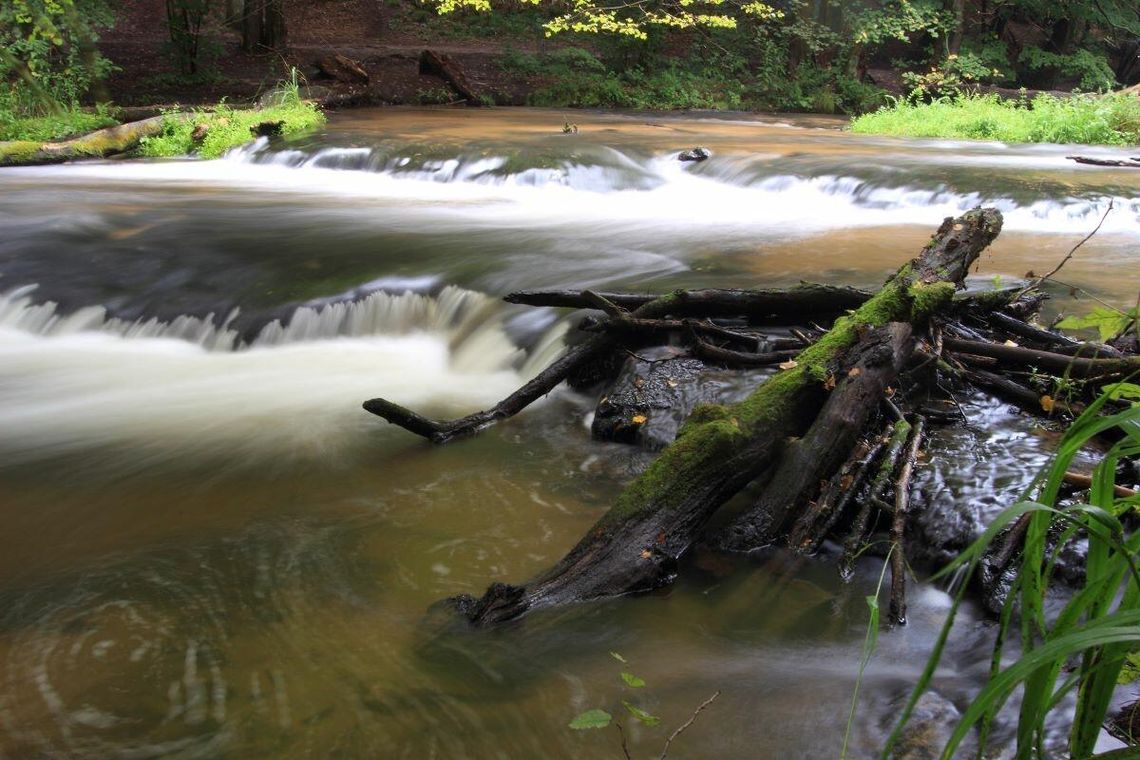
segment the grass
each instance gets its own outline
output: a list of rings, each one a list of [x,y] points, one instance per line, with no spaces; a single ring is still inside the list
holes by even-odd
[[[192,155],[207,159],[219,157],[231,148],[247,143],[254,137],[253,129],[264,123],[280,123],[279,135],[288,135],[302,133],[324,124],[325,116],[313,102],[301,100],[295,71],[293,80],[277,87],[276,104],[265,108],[246,110],[233,109],[223,103],[212,109],[195,112],[191,118],[172,115],[166,119],[162,134],[142,139],[138,154],[148,157],[168,157]],[[201,139],[195,140],[195,132],[206,131]]]
[[[850,128],[855,133],[913,137],[992,140],[1014,143],[1071,143],[1134,146],[1140,144],[1140,97],[1124,93],[1116,93],[1102,96],[1084,94],[1065,99],[1041,94],[1030,103],[1000,100],[996,95],[964,96],[957,99],[915,104],[900,101],[874,112],[853,119]]]
[[[947,577],[963,566],[976,571],[990,545],[1007,526],[1024,517],[1027,522],[1019,567],[1003,609],[988,682],[968,707],[940,757],[955,758],[964,739],[977,726],[979,755],[984,751],[990,727],[998,713],[1019,687],[1023,687],[1017,726],[1017,759],[1046,757],[1046,718],[1069,692],[1076,691],[1076,707],[1068,741],[1071,758],[1090,758],[1128,656],[1140,646],[1140,572],[1137,567],[1140,532],[1127,533],[1119,517],[1138,506],[1136,497],[1118,498],[1113,493],[1118,462],[1140,454],[1140,404],[1112,414],[1101,415],[1112,393],[1110,388],[1073,423],[1060,442],[1057,453],[1020,502],[1004,510],[982,536],[936,577]],[[1045,606],[1057,552],[1068,540],[1082,532],[1088,539],[1085,583],[1053,619],[1046,619]],[[1119,438],[1094,470],[1088,502],[1063,504],[1060,487],[1075,456],[1091,439],[1107,432]],[[936,668],[967,584],[963,583],[929,661],[880,757],[888,759],[917,701],[925,691]],[[1020,655],[1003,667],[1004,643],[1015,637],[1020,639]]]
[[[0,141],[27,141],[40,143],[63,139],[87,133],[99,129],[115,125],[119,123],[101,108],[93,112],[71,108],[42,116],[22,117],[8,111],[0,110]]]

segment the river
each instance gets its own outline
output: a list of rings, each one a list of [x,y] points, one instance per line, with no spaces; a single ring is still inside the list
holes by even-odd
[[[1140,207],[1134,175],[1065,161],[1069,148],[855,137],[830,118],[625,115],[533,110],[373,109],[334,113],[324,131],[284,143],[259,141],[216,161],[94,162],[0,172],[0,758],[620,757],[615,731],[573,732],[566,725],[581,710],[632,701],[664,719],[656,729],[624,721],[634,756],[657,756],[665,737],[715,690],[722,694],[674,744],[671,757],[837,758],[881,560],[866,557],[851,585],[841,584],[831,563],[769,555],[753,561],[697,561],[668,592],[540,613],[490,633],[457,629],[433,603],[459,592],[479,594],[491,580],[520,581],[554,563],[603,512],[646,454],[588,439],[592,399],[565,390],[472,440],[436,449],[360,410],[362,400],[380,395],[441,418],[492,404],[557,354],[569,325],[562,313],[501,305],[498,297],[519,287],[635,288],[787,286],[802,279],[873,287],[923,245],[943,217],[985,203],[1003,210],[1006,228],[971,279],[978,288],[1049,270],[1115,205],[1098,234],[1064,268],[1053,309],[1084,309],[1093,299],[1133,304],[1140,289]],[[925,501],[982,518],[1016,495],[1047,455],[1056,433],[981,395],[963,400],[972,426],[934,438],[919,481]],[[918,588],[907,627],[884,631],[862,687],[851,756],[874,755],[949,608],[944,589]],[[980,611],[966,609],[934,686],[960,709],[986,676],[991,630]],[[679,163],[677,153],[700,144],[713,152],[705,163]],[[622,685],[622,669],[646,679],[643,690]]]

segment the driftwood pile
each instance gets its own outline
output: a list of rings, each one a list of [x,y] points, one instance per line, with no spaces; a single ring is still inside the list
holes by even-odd
[[[437,422],[382,398],[365,402],[365,409],[437,444],[453,441],[515,414],[562,382],[613,376],[613,368],[632,352],[670,343],[689,360],[730,367],[770,366],[775,372],[738,404],[699,404],[653,464],[617,496],[612,507],[555,566],[523,585],[492,584],[481,598],[457,597],[455,606],[474,626],[494,625],[541,608],[649,590],[673,582],[680,558],[698,543],[724,551],[747,552],[775,544],[810,553],[830,536],[844,546],[840,569],[847,574],[874,521],[889,524],[892,547],[891,619],[902,624],[906,618],[905,544],[913,468],[921,455],[925,427],[955,420],[957,407],[948,389],[977,385],[1041,415],[1079,412],[1079,402],[1055,399],[1032,384],[1046,376],[1107,381],[1140,370],[1140,357],[1109,346],[1079,342],[1031,323],[1044,297],[1033,289],[1006,289],[971,295],[959,294],[971,265],[1000,232],[1003,218],[995,209],[975,209],[956,219],[947,218],[924,249],[874,293],[811,284],[784,291],[694,290],[658,296],[587,291],[525,292],[506,297],[513,304],[596,309],[602,316],[584,321],[590,335],[498,405],[457,420]],[[758,495],[751,504],[711,534],[708,521],[725,502],[751,483]],[[624,430],[648,423],[644,408],[630,408]],[[778,338],[764,337],[764,326],[794,326]]]

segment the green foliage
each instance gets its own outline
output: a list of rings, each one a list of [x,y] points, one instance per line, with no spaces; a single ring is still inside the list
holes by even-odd
[[[626,700],[622,700],[622,704],[626,709],[630,715],[640,722],[649,727],[654,727],[660,724],[660,718],[649,713]]]
[[[875,45],[892,40],[907,41],[913,33],[926,33],[935,37],[946,33],[952,28],[953,18],[937,0],[888,0],[878,3],[851,2],[843,4],[846,22],[856,44]]]
[[[1030,71],[1037,71],[1043,69],[1056,69],[1063,78],[1078,79],[1081,90],[1098,92],[1110,90],[1115,84],[1115,75],[1105,56],[1083,49],[1070,54],[1061,54],[1027,46],[1020,54],[1018,61]]]
[[[1018,102],[1002,101],[995,95],[971,96],[920,104],[901,102],[853,120],[850,126],[852,132],[914,137],[982,139],[1009,142],[1038,142],[1100,144],[1131,146],[1140,144],[1140,99],[1125,92],[1101,97],[1088,95],[1063,98],[1041,95],[1033,100],[1030,109]]]
[[[865,601],[869,609],[869,618],[861,657],[847,722],[840,756],[840,760],[846,760],[852,730],[854,726],[859,692],[866,668],[877,647],[880,622],[880,608],[878,598],[883,586],[891,555],[897,547],[892,546],[884,560],[876,588],[875,594],[866,596]],[[904,422],[906,434],[910,431],[910,425]]]
[[[1055,326],[1067,329],[1097,329],[1101,341],[1103,342],[1118,336],[1136,324],[1140,313],[1140,309],[1135,307],[1126,311],[1100,306],[1092,308],[1088,314],[1083,316],[1068,316]]]
[[[4,0],[0,5],[0,82],[6,83],[0,90],[0,111],[22,116],[41,115],[69,106],[75,106],[94,84],[113,70],[110,62],[100,56],[95,46],[98,29],[109,27],[113,22],[113,4],[108,0]]]
[[[778,18],[781,12],[758,0],[751,0],[730,4],[720,0],[648,0],[644,2],[617,5],[586,0],[571,0],[567,3],[555,3],[548,0],[523,0],[526,4],[557,8],[558,14],[544,23],[543,28],[547,37],[567,32],[597,34],[621,35],[640,40],[647,40],[653,28],[692,29],[696,28],[711,29],[735,28],[742,18],[762,19]],[[479,12],[489,12],[493,9],[490,0],[434,0],[439,14],[448,14],[463,9]]]
[[[73,108],[56,112],[43,116],[21,118],[10,112],[0,111],[0,141],[19,140],[46,142],[71,137],[118,124],[105,108],[101,107],[92,112]]]
[[[620,676],[624,683],[632,688],[642,688],[646,686],[646,682],[641,678],[629,672],[622,672]]]
[[[295,75],[293,81],[278,87],[281,94],[277,105],[262,109],[242,110],[232,109],[223,104],[209,111],[198,111],[193,119],[170,117],[165,120],[163,133],[143,139],[140,148],[141,155],[151,157],[169,157],[193,154],[203,158],[217,158],[230,148],[246,143],[253,139],[250,129],[264,122],[282,122],[281,135],[290,135],[304,132],[323,124],[326,119],[314,103],[300,99]],[[198,142],[194,140],[194,128],[205,125],[206,131],[205,138]]]
[[[980,745],[984,748],[993,719],[1019,686],[1024,686],[1017,727],[1017,757],[1043,758],[1046,718],[1068,692],[1077,691],[1076,709],[1069,737],[1069,754],[1079,758],[1091,757],[1115,687],[1129,655],[1140,645],[1140,574],[1136,562],[1140,546],[1140,532],[1127,533],[1119,515],[1136,507],[1136,498],[1120,499],[1113,495],[1117,465],[1122,459],[1140,456],[1140,405],[1102,417],[1109,394],[1104,394],[1088,407],[1063,436],[1055,455],[1020,502],[1006,509],[962,555],[935,577],[945,577],[963,567],[975,571],[992,542],[1020,517],[1028,520],[1019,566],[1000,618],[1001,627],[993,653],[991,677],[967,709],[943,751],[944,760],[957,756],[959,746],[976,725],[980,725]],[[1045,605],[1058,549],[1079,533],[1088,537],[1085,583],[1051,621],[1045,617]],[[1110,430],[1121,436],[1094,470],[1087,502],[1063,506],[1059,498],[1066,473],[1078,452],[1097,436]],[[961,591],[940,634],[935,650],[880,757],[887,758],[935,670],[961,599]],[[1021,653],[1012,663],[1003,667],[1004,643],[1020,632]],[[1079,662],[1074,672],[1067,669],[1074,657]],[[1058,527],[1062,531],[1056,541],[1050,540]],[[1015,628],[1014,607],[1020,620]]]
[[[612,715],[604,710],[598,709],[592,709],[582,713],[577,716],[568,724],[570,728],[577,730],[594,729],[607,727],[612,722]]]
[[[907,99],[912,102],[928,102],[945,98],[954,99],[970,91],[974,85],[1008,83],[1014,77],[1004,57],[1004,47],[999,43],[989,43],[976,51],[966,50],[959,54],[950,54],[943,63],[932,67],[926,72],[904,72],[901,77],[909,89]]]

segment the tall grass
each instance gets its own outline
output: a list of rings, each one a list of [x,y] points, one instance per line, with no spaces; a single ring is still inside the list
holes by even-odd
[[[1132,146],[1140,144],[1140,97],[1125,92],[1101,96],[1081,95],[1065,98],[1041,95],[1030,101],[1002,101],[996,95],[964,96],[957,99],[915,104],[902,101],[852,120],[850,128],[855,133],[935,138],[995,140],[1018,143],[1072,143]]]
[[[937,577],[946,577],[965,565],[972,574],[999,533],[1024,515],[1028,521],[1020,564],[1001,616],[990,679],[967,709],[940,757],[952,759],[971,730],[978,726],[978,753],[981,758],[994,719],[1019,686],[1023,688],[1016,736],[1018,760],[1045,757],[1045,721],[1066,695],[1076,689],[1076,708],[1068,740],[1071,758],[1090,758],[1127,655],[1140,645],[1140,571],[1137,566],[1140,532],[1128,535],[1120,520],[1121,513],[1140,506],[1136,497],[1117,498],[1114,493],[1117,464],[1122,458],[1140,455],[1140,406],[1100,416],[1111,395],[1107,392],[1087,408],[1063,436],[1052,462],[1040,473],[1022,501],[1004,510],[983,535]],[[1056,554],[1066,541],[1083,531],[1089,543],[1085,584],[1051,621],[1046,617],[1044,602],[1050,586]],[[1121,436],[1094,470],[1088,502],[1063,506],[1060,497],[1064,476],[1077,453],[1095,437],[1110,431]],[[925,669],[880,757],[887,759],[914,707],[931,680],[962,597],[960,591]],[[1016,635],[1020,642],[1020,656],[1003,668],[1004,644]],[[1062,530],[1056,541],[1048,540],[1054,527]],[[1077,665],[1070,673],[1065,669],[1070,663]]]

